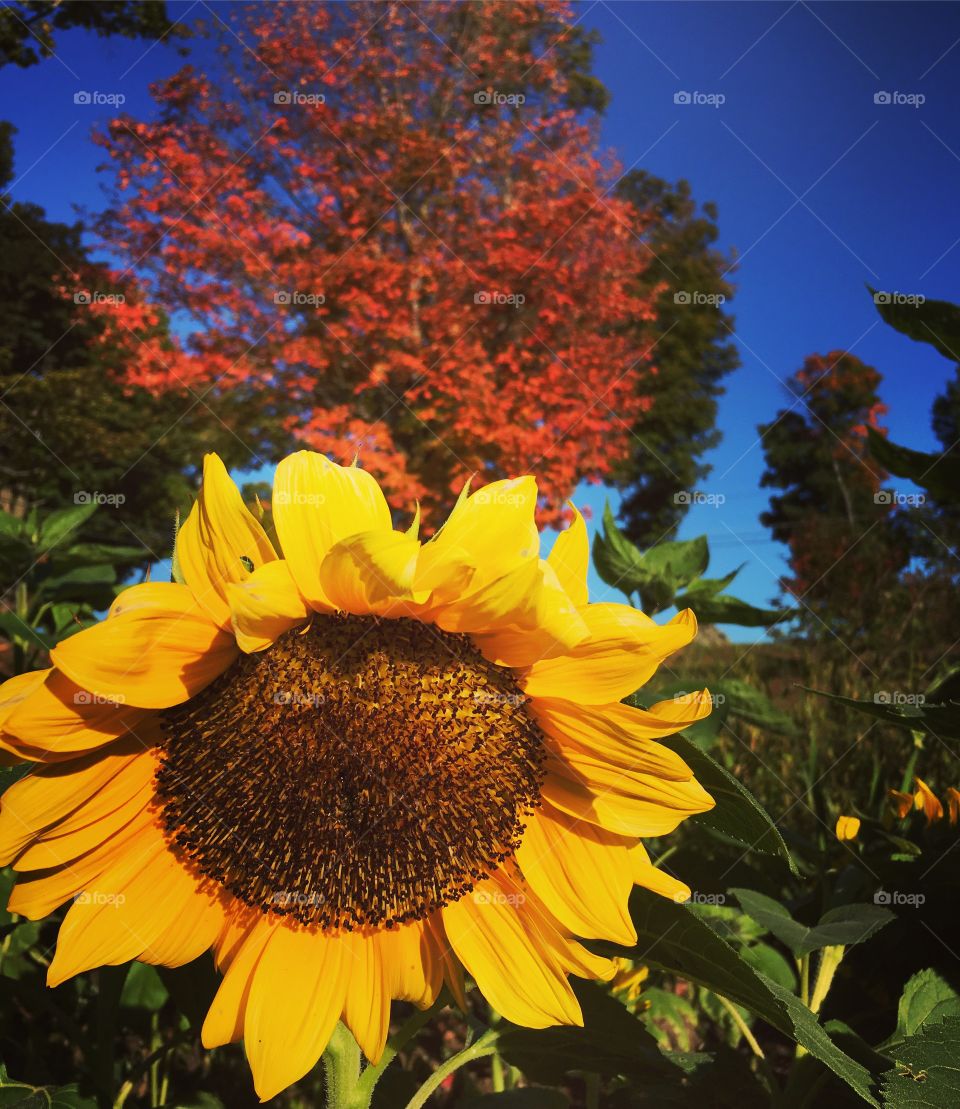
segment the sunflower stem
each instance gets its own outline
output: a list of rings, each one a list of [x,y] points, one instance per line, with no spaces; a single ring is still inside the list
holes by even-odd
[[[388,1041],[379,1062],[364,1069],[357,1083],[358,1094],[367,1099],[358,1101],[358,1105],[365,1107],[370,1103],[374,1087],[387,1068],[401,1051],[410,1043],[439,1010],[445,1007],[449,1002],[447,990],[443,988],[432,1006],[426,1009],[417,1009]]]
[[[370,1093],[365,1094],[359,1085],[361,1055],[359,1046],[351,1033],[342,1022],[336,1026],[322,1058],[326,1079],[326,1109],[366,1109],[370,1101]]]
[[[435,1090],[439,1088],[447,1077],[465,1064],[494,1053],[497,1049],[498,1032],[492,1028],[468,1047],[448,1059],[437,1068],[408,1103],[406,1109],[421,1109]]]

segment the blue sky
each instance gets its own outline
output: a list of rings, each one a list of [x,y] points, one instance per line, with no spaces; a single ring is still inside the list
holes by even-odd
[[[954,369],[930,348],[913,343],[880,323],[864,285],[952,300],[960,299],[960,222],[957,203],[960,183],[960,5],[911,3],[621,3],[578,4],[582,24],[601,32],[594,70],[613,95],[602,133],[625,167],[635,164],[666,178],[688,178],[698,199],[718,202],[722,245],[739,251],[735,312],[742,368],[729,379],[718,417],[724,440],[710,456],[714,471],[700,489],[725,498],[719,507],[698,506],[687,516],[681,535],[708,533],[716,572],[746,562],[735,591],[757,604],[771,600],[784,567],[783,552],[758,523],[768,495],[757,484],[764,465],[755,427],[791,402],[783,382],[808,353],[847,348],[882,372],[891,438],[925,450],[935,446],[928,422],[932,402]],[[175,47],[97,37],[77,31],[59,37],[57,56],[29,70],[0,70],[1,115],[17,124],[15,199],[40,203],[53,218],[71,220],[75,204],[95,210],[103,204],[96,167],[105,157],[88,136],[115,108],[73,103],[76,91],[122,92],[125,111],[148,116],[153,110],[147,86],[181,64]],[[173,3],[170,10],[188,22],[211,11],[203,4]],[[719,106],[674,103],[680,91],[725,98]],[[581,498],[599,516],[605,493],[588,489]],[[924,103],[874,103],[879,91]],[[594,582],[594,599],[608,595],[602,583]]]

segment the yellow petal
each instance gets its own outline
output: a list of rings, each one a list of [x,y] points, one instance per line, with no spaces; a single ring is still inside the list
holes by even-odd
[[[129,588],[116,602],[109,618],[59,643],[50,654],[55,666],[80,687],[98,697],[142,708],[164,708],[179,704],[196,694],[224,671],[238,654],[234,637],[220,630],[198,605],[188,588],[172,583],[155,583]]]
[[[94,882],[86,886],[65,917],[58,936],[56,954],[48,970],[48,985],[55,986],[80,972],[104,965],[117,965],[139,957],[185,917],[194,923],[208,947],[217,931],[205,929],[209,898],[199,892],[197,880],[187,872],[167,848],[160,830],[151,825],[145,832],[129,841],[127,847]]]
[[[319,1059],[343,1010],[352,960],[349,948],[339,937],[280,925],[272,931],[254,972],[244,1018],[244,1045],[253,1074],[256,1091],[262,1102],[270,1099],[307,1073]]]
[[[225,974],[206,1016],[201,1032],[201,1040],[204,1047],[209,1049],[238,1041],[242,1038],[245,1014],[254,975],[267,942],[274,928],[278,926],[276,921],[263,918],[253,926],[245,926],[243,936],[239,939],[229,961]]]
[[[423,922],[419,921],[376,932],[376,941],[381,951],[381,962],[388,980],[388,993],[395,999],[411,1001],[421,1007],[429,1007],[438,995],[443,979],[443,965],[437,957],[436,944],[432,934],[428,934]]]
[[[428,561],[458,552],[465,553],[467,560],[476,569],[471,588],[478,589],[539,556],[539,535],[535,522],[537,491],[535,479],[527,477],[493,482],[470,495],[461,496],[446,522],[424,549]]]
[[[647,852],[641,843],[630,848],[630,856],[633,869],[633,879],[634,883],[679,903],[687,901],[692,896],[688,886],[652,863]]]
[[[248,654],[266,649],[283,633],[304,622],[309,611],[293,579],[286,561],[276,560],[256,569],[244,583],[228,585],[227,595],[230,606],[233,629],[240,649]]]
[[[602,832],[593,825],[577,821],[544,804],[529,821],[516,857],[525,878],[553,915],[575,935],[631,945],[636,944],[636,934],[631,921],[627,905],[633,882],[626,840]]]
[[[252,571],[275,560],[276,554],[261,524],[245,506],[240,493],[219,457],[211,453],[204,457],[203,480],[199,496],[177,536],[176,557],[185,579],[198,602],[219,626],[227,628],[230,617],[227,592],[227,584],[245,582]]]
[[[620,701],[647,682],[665,658],[692,641],[696,633],[696,620],[691,610],[685,610],[665,625],[657,625],[642,613],[627,606],[606,603],[587,606],[579,611],[589,628],[590,635],[562,657],[546,659],[531,666],[522,684],[526,692],[534,698],[547,697],[563,698],[585,704],[606,704]]]
[[[93,797],[109,787],[112,780],[143,757],[137,744],[122,740],[106,753],[97,752],[83,758],[41,766],[8,788],[0,800],[0,866],[8,865],[34,837],[62,821]]]
[[[580,1007],[567,979],[544,940],[529,928],[516,895],[491,878],[477,883],[473,891],[442,909],[443,922],[450,944],[493,1008],[510,1021],[530,1028],[540,1028],[560,1024],[583,1024]]]
[[[556,572],[561,584],[574,603],[579,607],[585,606],[588,602],[587,578],[589,566],[589,543],[585,521],[579,511],[571,505],[574,515],[569,527],[559,534],[549,555],[547,560]]]
[[[28,760],[29,756],[21,750],[21,745],[7,732],[6,721],[19,705],[30,699],[35,692],[43,683],[50,669],[29,672],[17,675],[6,680],[0,686],[0,766],[11,766]]]
[[[400,532],[379,530],[360,533],[337,543],[323,560],[319,577],[321,589],[332,605],[342,611],[360,615],[368,614],[383,602],[391,598],[412,596],[420,543],[414,536]]]
[[[9,734],[35,750],[55,754],[73,754],[94,749],[131,734],[143,733],[152,713],[108,698],[98,697],[81,688],[64,674],[52,669],[30,697],[14,708],[7,719],[5,727]]]
[[[391,1000],[387,986],[387,978],[381,959],[381,949],[374,936],[355,934],[347,938],[352,955],[343,1018],[367,1059],[374,1064],[380,1061],[389,1031]]]
[[[356,467],[340,467],[321,454],[301,450],[281,461],[276,471],[272,504],[274,521],[285,559],[302,594],[312,606],[322,611],[331,607],[320,584],[319,571],[325,556],[336,543],[360,532],[374,530],[391,531],[392,523],[388,505],[378,484],[371,474]]]
[[[646,711],[626,705],[582,706],[552,698],[543,698],[533,702],[530,707],[556,752],[563,757],[569,752],[575,756],[588,756],[628,770],[640,770],[672,781],[689,781],[692,772],[679,756],[655,739],[673,734],[692,720],[681,723],[676,719],[669,719],[652,710]],[[675,702],[664,703],[673,708]]]
[[[852,841],[856,839],[860,829],[861,821],[857,817],[841,815],[837,819],[835,830],[836,837],[842,842]]]
[[[713,808],[715,802],[696,781],[669,781],[654,775],[629,771],[572,751],[566,752],[563,761],[548,749],[543,797],[561,811],[620,835],[642,837],[663,835],[673,831],[685,818]]]

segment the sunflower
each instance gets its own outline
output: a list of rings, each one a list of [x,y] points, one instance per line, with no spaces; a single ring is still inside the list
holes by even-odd
[[[657,741],[708,713],[709,697],[663,701],[646,711],[619,703],[696,634],[690,611],[661,626],[627,605],[587,602],[588,540],[579,513],[542,561],[534,518],[537,490],[530,476],[463,492],[443,528],[426,543],[418,539],[418,517],[408,531],[394,530],[386,500],[370,473],[303,451],[280,462],[271,501],[275,542],[246,506],[218,457],[206,456],[201,494],[177,536],[178,582],[136,584],[119,595],[105,620],[57,644],[50,669],[14,677],[0,689],[0,752],[7,762],[33,761],[32,771],[6,791],[0,810],[0,862],[22,873],[8,909],[36,921],[70,900],[47,977],[52,987],[88,969],[135,960],[170,966],[184,965],[211,948],[223,976],[201,1031],[206,1047],[243,1040],[259,1096],[267,1100],[309,1071],[342,1019],[372,1062],[382,1055],[393,998],[429,1007],[445,984],[463,1005],[465,971],[503,1017],[530,1028],[582,1022],[568,975],[608,980],[616,968],[578,940],[637,941],[626,905],[634,883],[678,900],[690,894],[682,883],[654,866],[639,840],[663,835],[714,804],[679,757]]]

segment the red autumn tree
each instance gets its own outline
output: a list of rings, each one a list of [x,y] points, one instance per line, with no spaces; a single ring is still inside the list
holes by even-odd
[[[104,240],[137,267],[157,305],[193,327],[177,357],[144,360],[131,379],[156,390],[188,384],[214,406],[219,395],[267,395],[289,438],[342,460],[359,453],[399,507],[419,497],[434,519],[471,472],[478,482],[535,470],[543,495],[544,520],[555,521],[579,480],[601,481],[627,453],[632,427],[649,401],[636,377],[649,372],[647,339],[635,324],[653,320],[651,293],[636,291],[644,264],[643,223],[628,202],[611,194],[618,169],[598,151],[596,114],[603,92],[589,74],[590,44],[562,0],[511,3],[303,4],[282,1],[216,17],[208,31],[219,40],[220,60],[204,74],[188,65],[153,89],[160,115],[152,123],[121,116],[101,138],[117,177],[111,206],[98,223]]]

